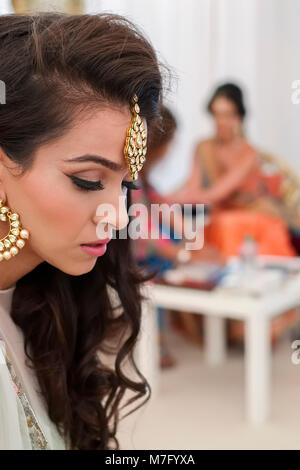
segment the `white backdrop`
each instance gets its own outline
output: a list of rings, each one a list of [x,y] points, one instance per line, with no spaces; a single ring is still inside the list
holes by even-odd
[[[296,171],[300,170],[299,148],[300,140],[298,128],[300,120],[300,105],[291,104],[292,81],[300,78],[300,29],[298,23],[300,16],[300,0],[85,0],[86,12],[93,13],[108,11],[124,14],[136,22],[151,40],[161,59],[168,63],[178,80],[173,83],[173,92],[167,97],[167,101],[179,120],[180,129],[169,154],[163,163],[159,164],[151,174],[152,183],[161,191],[166,193],[182,183],[187,176],[194,146],[197,139],[208,137],[212,130],[212,123],[205,110],[207,100],[212,90],[219,82],[230,80],[235,81],[243,87],[249,114],[246,123],[246,131],[250,141],[261,148],[272,152],[286,159]],[[11,12],[9,0],[0,0],[0,13]]]

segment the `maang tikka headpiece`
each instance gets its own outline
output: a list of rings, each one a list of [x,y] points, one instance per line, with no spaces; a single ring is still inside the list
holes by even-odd
[[[138,172],[142,169],[143,165],[146,160],[147,144],[147,131],[146,131],[142,120],[139,114],[140,112],[140,108],[138,104],[138,98],[135,93],[132,100],[132,105],[131,109],[133,116],[131,120],[131,124],[127,131],[125,147],[124,148],[124,153],[126,161],[127,161],[132,180],[138,180]]]

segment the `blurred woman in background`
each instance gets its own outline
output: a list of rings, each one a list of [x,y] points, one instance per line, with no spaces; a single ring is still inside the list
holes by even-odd
[[[226,83],[217,88],[209,101],[207,108],[213,117],[215,125],[215,134],[210,138],[199,142],[196,147],[190,175],[183,187],[166,196],[165,200],[170,203],[206,203],[210,205],[212,212],[210,231],[210,241],[217,244],[218,248],[226,255],[235,255],[246,233],[252,232],[258,243],[260,253],[291,256],[295,254],[291,244],[289,235],[282,213],[279,200],[272,195],[266,183],[260,163],[260,153],[248,141],[244,134],[243,124],[246,113],[242,91],[236,84]],[[220,229],[226,223],[226,230]],[[227,229],[230,225],[230,234]]]
[[[238,86],[232,83],[225,83],[217,88],[208,102],[207,108],[214,120],[215,132],[213,136],[197,143],[189,177],[185,184],[178,190],[166,196],[165,201],[169,203],[205,203],[209,205],[211,214],[209,227],[206,232],[205,242],[213,245],[219,250],[225,258],[238,255],[243,242],[250,234],[256,241],[258,254],[286,256],[294,256],[296,252],[292,245],[287,223],[284,216],[285,212],[282,201],[271,192],[262,169],[260,152],[250,144],[244,133],[243,125],[246,114],[242,91]],[[236,322],[229,321],[229,337],[241,341],[243,337],[243,324],[238,325],[236,330]],[[294,312],[290,318],[287,314],[285,318],[288,323],[295,324],[296,320]]]

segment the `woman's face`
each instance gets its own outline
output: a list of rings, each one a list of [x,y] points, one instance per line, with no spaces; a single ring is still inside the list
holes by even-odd
[[[93,242],[99,239],[99,227],[103,232],[101,239],[113,237],[113,229],[119,230],[127,226],[129,220],[126,207],[126,197],[127,189],[123,182],[131,180],[123,152],[127,129],[130,125],[131,115],[129,108],[102,108],[89,115],[81,116],[70,131],[56,141],[41,147],[37,151],[33,165],[23,176],[18,176],[18,169],[1,150],[0,157],[0,197],[4,198],[6,205],[19,214],[22,227],[28,230],[30,235],[24,247],[18,255],[10,260],[1,262],[0,267],[7,263],[21,263],[22,254],[24,250],[23,259],[32,259],[36,265],[44,261],[71,275],[79,275],[92,270],[98,258],[94,255],[88,254],[79,245]],[[77,186],[81,179],[94,183],[96,190],[85,190]],[[71,161],[78,157],[87,155],[102,159],[102,164],[94,161]],[[114,210],[98,215],[97,209],[103,203],[111,205]],[[1,222],[0,227],[0,239],[8,233],[8,225]],[[104,158],[109,162],[105,166]],[[109,243],[106,248],[109,252]]]
[[[235,104],[231,101],[224,97],[217,97],[213,102],[211,106],[211,110],[215,123],[217,136],[225,140],[230,140],[241,132],[241,128],[242,122],[241,118],[237,112]]]

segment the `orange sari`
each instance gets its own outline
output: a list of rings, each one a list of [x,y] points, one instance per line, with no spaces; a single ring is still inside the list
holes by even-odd
[[[239,247],[246,235],[252,235],[257,242],[259,254],[286,256],[295,256],[296,252],[291,243],[288,228],[282,217],[279,205],[268,187],[258,164],[235,193],[213,208],[211,215],[211,221],[206,233],[206,241],[216,246],[225,257],[237,255]],[[221,177],[221,172],[216,162],[211,144],[207,143],[206,150],[199,155],[203,172],[203,183],[207,186],[212,186]]]

